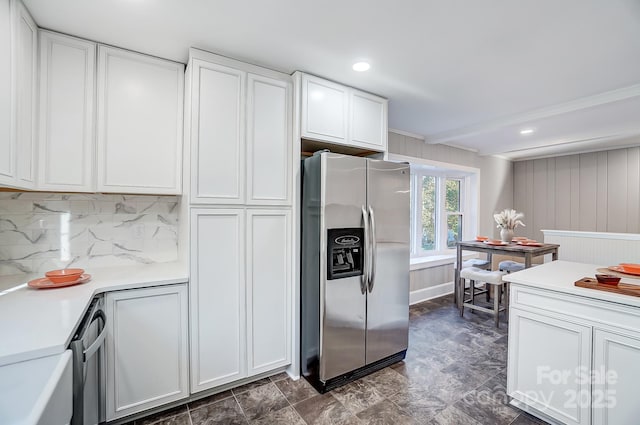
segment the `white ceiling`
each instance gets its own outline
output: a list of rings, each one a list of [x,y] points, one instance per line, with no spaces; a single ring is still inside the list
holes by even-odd
[[[424,136],[428,143],[444,143],[478,151],[482,154],[501,154],[514,159],[628,145],[640,131],[640,0],[395,0],[330,0],[320,1],[298,0],[246,1],[237,0],[23,0],[41,27],[183,62],[187,60],[188,46],[199,48],[290,73],[299,69],[390,98],[390,127]],[[352,63],[363,58],[373,65],[370,71],[360,74],[351,70]],[[520,128],[536,128],[534,135],[520,136]]]

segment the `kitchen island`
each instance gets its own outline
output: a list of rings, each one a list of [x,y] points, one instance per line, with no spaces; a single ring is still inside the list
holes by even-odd
[[[640,298],[574,286],[574,282],[584,277],[593,277],[602,266],[564,261],[556,261],[505,276],[511,287],[509,320],[508,391],[512,404],[551,423],[558,424],[634,424],[640,416],[640,406],[637,402],[636,386],[640,379]],[[621,282],[640,285],[640,279],[623,278]]]

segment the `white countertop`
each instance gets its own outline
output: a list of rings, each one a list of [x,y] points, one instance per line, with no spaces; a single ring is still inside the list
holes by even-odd
[[[97,294],[110,291],[188,282],[187,267],[183,264],[175,262],[135,266],[86,270],[92,277],[91,281],[84,284],[61,288],[49,289],[32,289],[26,285],[27,277],[0,277],[0,366],[41,357],[62,353],[67,347],[92,298]]]
[[[640,297],[630,296],[575,286],[574,283],[584,277],[590,277],[594,278],[598,268],[604,268],[607,266],[603,266],[573,262],[559,260],[533,267],[517,272],[505,275],[503,279],[513,283],[570,294],[632,306],[640,307]],[[640,279],[624,278],[620,282],[631,284],[640,285]]]
[[[12,364],[0,367],[0,424],[23,425],[66,423],[71,419],[73,407],[71,351],[67,350],[60,354]]]

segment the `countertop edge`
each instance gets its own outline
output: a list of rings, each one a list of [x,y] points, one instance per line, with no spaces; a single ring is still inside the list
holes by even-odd
[[[504,280],[517,285],[521,285],[537,289],[542,289],[555,292],[592,299],[598,301],[604,301],[639,308],[640,306],[640,297],[637,297],[575,286],[574,283],[584,277],[594,276],[598,269],[604,266],[564,261],[554,261],[536,267],[505,275]],[[640,280],[634,279],[623,279],[623,282],[633,284],[640,285]],[[561,274],[564,278],[556,277]],[[550,273],[545,277],[546,271]]]

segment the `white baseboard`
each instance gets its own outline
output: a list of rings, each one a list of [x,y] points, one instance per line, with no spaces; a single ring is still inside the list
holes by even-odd
[[[454,289],[452,281],[438,285],[410,292],[410,305],[416,304],[421,302],[435,298],[453,293]]]

